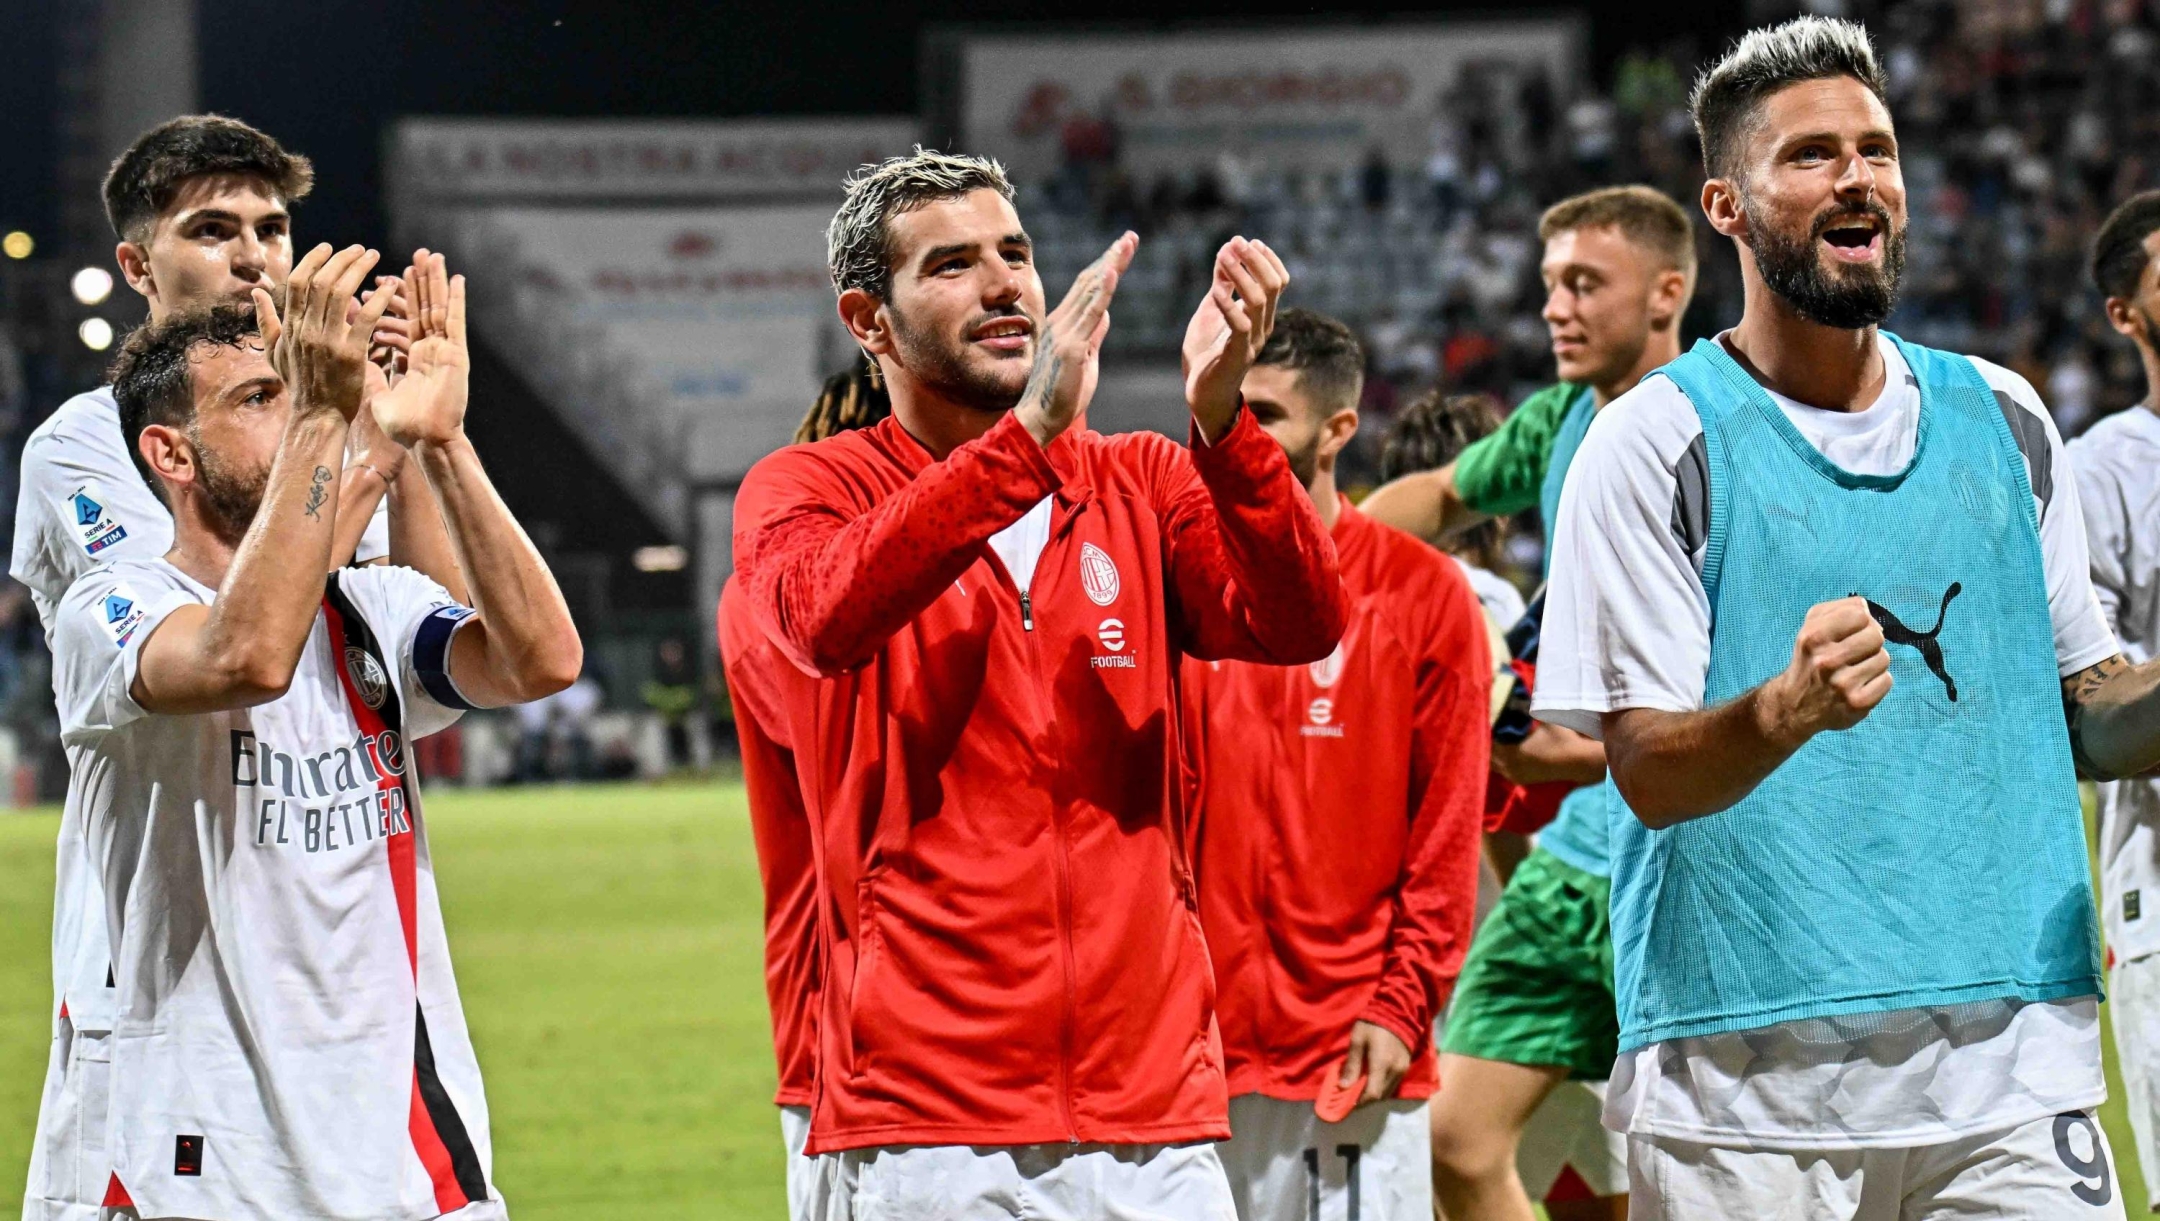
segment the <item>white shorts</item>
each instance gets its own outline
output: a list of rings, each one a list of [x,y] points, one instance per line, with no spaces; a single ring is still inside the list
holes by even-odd
[[[1392,1100],[1360,1106],[1339,1124],[1324,1123],[1315,1113],[1313,1104],[1249,1094],[1230,1099],[1231,1139],[1217,1145],[1241,1221],[1433,1221],[1430,1114],[1426,1100]]]
[[[1238,1221],[1215,1145],[1074,1145],[1060,1144],[1012,1146],[904,1146],[850,1150],[832,1154],[831,1190],[816,1221],[1042,1221]]]
[[[110,1063],[110,1032],[81,1032],[63,1017],[56,1022],[31,1158],[23,1213],[24,1221],[97,1221],[112,1165],[106,1151]]]
[[[810,1110],[801,1106],[782,1106],[780,1110],[781,1129],[787,1157],[786,1176],[789,1221],[806,1221],[820,1215],[831,1192],[831,1184],[836,1158],[832,1155],[811,1156],[804,1153],[810,1126]]]
[[[2122,1221],[2126,1214],[2108,1145],[2095,1117],[2081,1111],[2042,1118],[2008,1130],[1930,1146],[1839,1150],[1752,1150],[1710,1146],[1663,1137],[1637,1135],[1630,1138],[1631,1221],[1691,1221],[1713,1217],[1775,1218],[1796,1221],[1934,1221],[1939,1218],[2017,1218],[2021,1221]]]
[[[1605,1081],[1562,1081],[1532,1115],[1525,1128],[1517,1153],[1517,1173],[1530,1199],[1545,1200],[1564,1171],[1570,1168],[1592,1195],[1605,1198],[1628,1192],[1627,1145],[1625,1135],[1607,1129],[1602,1123]]]
[[[2137,1158],[2143,1168],[2150,1208],[2160,1212],[2160,955],[2152,955],[2116,965],[2110,974],[2108,1017],[2114,1032],[2127,1109],[2133,1130]]]

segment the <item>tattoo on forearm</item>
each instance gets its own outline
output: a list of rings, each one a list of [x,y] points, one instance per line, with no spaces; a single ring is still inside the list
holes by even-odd
[[[2116,778],[2110,771],[2094,762],[2087,752],[2083,738],[2083,721],[2086,710],[2093,697],[2116,675],[2129,668],[2130,662],[2120,654],[2063,678],[2061,684],[2064,711],[2074,763],[2079,774],[2094,779],[2104,780]]]
[[[307,516],[319,519],[319,509],[327,500],[326,487],[333,477],[331,470],[325,466],[319,466],[314,469],[308,499],[304,507]]]

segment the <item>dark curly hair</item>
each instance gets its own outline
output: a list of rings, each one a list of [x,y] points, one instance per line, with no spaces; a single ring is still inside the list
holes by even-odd
[[[288,206],[305,197],[312,189],[314,174],[309,159],[287,151],[274,139],[244,122],[214,114],[197,114],[174,118],[142,134],[113,162],[102,187],[107,220],[121,240],[142,242],[159,215],[172,204],[183,182],[213,173],[240,175],[259,179]]]
[[[1502,421],[1498,407],[1488,395],[1449,395],[1432,388],[1411,401],[1399,413],[1386,434],[1380,460],[1380,476],[1383,483],[1417,472],[1440,468],[1453,461],[1469,444],[1495,431]],[[1501,521],[1486,521],[1458,535],[1450,549],[1478,567],[1496,571],[1501,565],[1505,526]]]
[[[202,346],[236,347],[261,334],[253,306],[223,305],[187,312],[137,328],[126,340],[113,363],[110,375],[128,453],[142,479],[163,501],[166,492],[140,453],[140,434],[151,424],[185,429],[194,419],[194,395],[189,356]]]
[[[815,442],[840,433],[874,425],[891,414],[892,406],[876,367],[865,359],[857,359],[848,370],[833,375],[826,380],[817,399],[801,421],[793,436],[795,444]]]

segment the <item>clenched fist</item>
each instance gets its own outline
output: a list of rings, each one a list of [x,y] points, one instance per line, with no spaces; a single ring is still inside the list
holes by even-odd
[[[1893,682],[1883,633],[1861,597],[1855,596],[1815,605],[1808,612],[1797,635],[1789,669],[1764,684],[1756,701],[1767,739],[1795,748],[1820,732],[1847,729],[1863,720],[1888,694]]]

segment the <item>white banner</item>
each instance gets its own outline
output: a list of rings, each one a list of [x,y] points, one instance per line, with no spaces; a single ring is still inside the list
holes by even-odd
[[[829,198],[837,203],[841,180],[860,164],[907,152],[919,137],[919,124],[911,116],[740,120],[550,120],[410,118],[398,121],[391,139],[393,189],[421,201],[583,199],[749,199],[787,196]]]
[[[1562,18],[1301,31],[1048,37],[969,37],[962,49],[963,128],[968,151],[998,156],[1022,175],[1036,177],[1057,169],[1064,141],[1115,142],[1122,164],[1138,170],[1185,170],[1224,150],[1261,165],[1327,168],[1354,165],[1375,145],[1400,163],[1421,163],[1430,149],[1430,124],[1465,67],[1492,64],[1543,69],[1563,97],[1578,69],[1583,33],[1579,20]]]
[[[486,209],[471,218],[515,264],[521,317],[564,316],[571,324],[565,335],[632,370],[656,401],[636,403],[638,432],[668,445],[686,475],[699,480],[738,478],[754,461],[787,442],[829,369],[842,366],[853,348],[837,318],[824,258],[824,230],[832,208],[818,204],[757,207],[604,209],[590,208]],[[593,404],[557,403],[563,412],[591,411]]]

